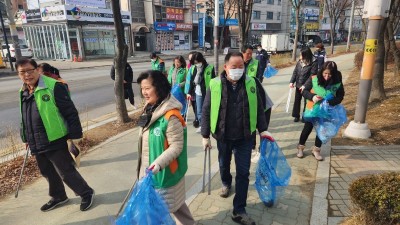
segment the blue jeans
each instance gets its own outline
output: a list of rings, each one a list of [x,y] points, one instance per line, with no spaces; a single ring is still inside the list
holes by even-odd
[[[204,96],[200,96],[196,94],[196,102],[197,118],[200,123],[201,121],[202,109],[204,98]]]
[[[230,166],[232,155],[232,153],[235,154],[236,174],[235,181],[236,188],[235,189],[236,194],[233,200],[234,213],[245,213],[246,202],[247,198],[249,183],[250,168],[251,160],[250,162],[253,142],[252,139],[247,140],[246,139],[232,141],[228,140],[222,141],[217,141],[218,154],[218,158],[220,171],[221,180],[223,185],[227,187],[231,187],[232,181],[232,176],[230,172]]]

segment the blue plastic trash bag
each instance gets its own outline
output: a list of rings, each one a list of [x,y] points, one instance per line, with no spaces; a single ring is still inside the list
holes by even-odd
[[[152,175],[153,175],[150,170],[146,170],[146,176],[139,180],[135,186],[133,190],[131,195],[125,205],[123,210],[113,223],[116,225],[174,225],[176,224],[172,218],[169,212],[168,207],[165,202],[162,198],[155,190],[153,186]]]
[[[267,139],[262,139],[260,147],[261,153],[258,163],[256,171],[256,175],[255,187],[258,193],[261,200],[267,207],[271,207],[276,204],[278,199],[284,192],[286,187],[289,183],[291,175],[291,169],[284,155],[280,149],[276,142],[272,142]]]
[[[277,74],[278,72],[278,70],[273,67],[269,64],[268,63],[267,67],[264,72],[264,77],[269,78]]]
[[[171,92],[174,97],[182,104],[182,108],[180,112],[182,114],[180,115],[185,115],[186,112],[187,102],[185,95],[182,91],[181,87],[177,84],[175,84],[172,88]]]
[[[322,143],[326,143],[332,138],[336,136],[341,126],[347,122],[347,118],[346,111],[343,105],[339,104],[334,106],[329,106],[328,100],[331,99],[328,95],[322,102],[319,107],[315,107],[307,113],[304,114],[304,119],[307,121],[312,122],[314,127],[316,130],[318,136]]]

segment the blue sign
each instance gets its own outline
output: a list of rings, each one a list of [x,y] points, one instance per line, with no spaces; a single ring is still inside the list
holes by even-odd
[[[203,29],[204,25],[204,21],[203,18],[199,18],[198,23],[198,39],[199,47],[204,47],[204,27]]]
[[[157,31],[172,31],[176,30],[176,24],[173,22],[155,22],[154,25],[154,29]]]
[[[224,18],[220,18],[220,26],[224,25],[224,21],[225,22],[225,26],[238,26],[238,19],[229,19],[225,20]]]

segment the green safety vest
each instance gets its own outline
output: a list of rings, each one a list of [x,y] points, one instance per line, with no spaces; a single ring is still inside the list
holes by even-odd
[[[209,64],[204,70],[204,78],[206,90],[208,90],[210,86],[210,81],[212,78],[212,74],[211,74],[213,69],[213,65],[211,65]]]
[[[193,70],[194,72],[195,65],[191,65],[191,66],[188,70],[186,77],[185,87],[184,88],[184,92],[185,94],[189,94],[191,81],[191,77],[193,76]]]
[[[257,77],[258,64],[258,60],[254,59],[251,59],[251,60],[248,66],[247,65],[247,69],[246,74],[251,77]]]
[[[222,94],[222,83],[220,77],[215,78],[210,81],[211,100],[210,123],[211,133],[215,133],[219,116],[219,111],[221,102]],[[250,131],[251,133],[256,130],[257,120],[257,108],[258,104],[257,99],[257,93],[256,84],[254,78],[246,76],[245,84],[247,96],[248,97],[250,122]]]
[[[156,61],[153,61],[151,62],[152,70],[159,70],[159,64],[164,61],[159,58],[158,57]],[[165,72],[165,66],[163,71],[160,72]]]
[[[149,165],[151,165],[159,155],[161,155],[169,146],[168,142],[165,135],[166,134],[169,118],[172,116],[176,116],[181,122],[184,127],[184,142],[183,149],[179,156],[174,160],[166,167],[157,174],[153,176],[154,188],[166,188],[171,187],[177,184],[184,176],[188,168],[187,163],[187,129],[184,121],[181,115],[179,110],[174,109],[169,111],[162,117],[161,117],[152,124],[149,129],[149,135],[148,144],[152,154],[149,154]]]
[[[310,92],[322,97],[323,98],[324,98],[329,94],[333,94],[331,95],[336,96],[337,91],[341,85],[341,83],[336,83],[338,84],[331,85],[329,89],[326,89],[318,84],[318,79],[316,75],[312,76],[312,88]],[[315,103],[311,100],[306,99],[306,103],[307,101],[306,108],[304,114],[305,117],[318,117],[319,107],[322,101]]]
[[[41,75],[39,79],[39,83],[34,92],[34,96],[35,100],[39,113],[44,125],[48,139],[50,142],[58,139],[67,135],[68,131],[64,119],[57,108],[54,96],[54,87],[58,81],[54,79]],[[22,130],[21,135],[23,142],[26,142],[25,131],[24,124],[22,118],[22,94],[24,90],[20,89],[20,104],[21,122],[21,126]]]
[[[181,82],[185,81],[185,77],[187,70],[186,72],[186,68],[179,68],[176,75],[176,80],[175,84],[172,84],[172,75],[175,68],[176,67],[172,66],[169,71],[168,76],[168,81],[173,87],[173,85],[183,83]],[[182,91],[183,93],[184,91],[184,87],[181,87]]]

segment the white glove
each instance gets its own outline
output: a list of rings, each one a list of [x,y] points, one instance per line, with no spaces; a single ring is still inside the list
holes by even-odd
[[[271,133],[267,131],[263,131],[263,133],[262,131],[260,135],[262,139],[263,138],[270,140],[272,142],[276,141],[273,139],[275,138],[273,138]]]
[[[161,168],[160,169],[160,165],[157,165],[159,164],[153,162],[149,167],[149,168],[155,176],[158,172],[159,172]]]
[[[203,138],[202,143],[204,150],[208,147],[210,150],[212,148],[211,143],[211,142],[210,138]]]
[[[321,100],[322,100],[322,97],[318,96],[319,95],[314,95],[312,99],[314,103],[316,103]]]
[[[289,86],[290,88],[294,88],[294,83],[290,83]]]
[[[299,88],[300,92],[304,92],[303,91],[305,88],[305,86],[302,86]]]

